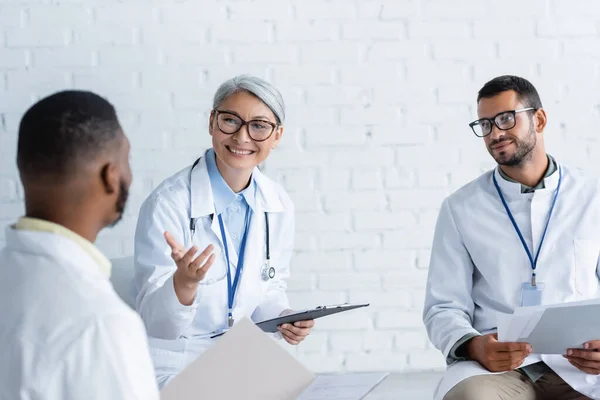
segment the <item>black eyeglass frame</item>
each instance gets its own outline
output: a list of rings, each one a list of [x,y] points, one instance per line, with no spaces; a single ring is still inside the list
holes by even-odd
[[[513,128],[516,124],[516,114],[518,113],[530,111],[536,111],[539,109],[532,107],[520,109],[513,110],[509,110],[498,113],[494,117],[490,118],[482,118],[474,121],[469,124],[475,136],[482,138],[487,136],[492,133],[493,128],[494,124],[498,129],[503,130],[509,130]],[[514,123],[511,127],[505,128],[500,127],[496,120],[500,116],[504,114],[512,114]],[[481,135],[477,134],[476,129],[475,131],[475,126],[480,125],[482,121],[490,121],[490,130],[488,133]]]
[[[215,114],[216,123],[218,128],[223,134],[232,135],[240,131],[243,126],[247,126],[247,130],[248,134],[253,141],[258,142],[263,142],[267,140],[271,137],[273,133],[280,125],[279,123],[273,123],[273,122],[260,119],[247,121],[234,112],[214,109],[212,110]],[[236,131],[232,132],[226,132],[220,127],[218,118],[219,114],[229,114],[239,118],[242,123]],[[251,122],[259,122],[268,125],[272,127],[271,131],[267,137],[263,139],[256,139],[252,136],[248,127]]]

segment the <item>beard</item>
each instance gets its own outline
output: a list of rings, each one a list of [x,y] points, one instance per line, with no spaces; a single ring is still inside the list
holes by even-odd
[[[129,191],[124,181],[120,181],[119,187],[119,191],[116,203],[115,204],[115,210],[118,216],[110,225],[110,227],[114,227],[116,225],[122,220],[126,205],[129,194]]]
[[[537,142],[537,138],[533,123],[531,123],[526,137],[522,139],[512,138],[515,146],[515,151],[511,154],[504,152],[494,154],[491,148],[494,146],[503,142],[512,140],[504,136],[489,143],[488,150],[492,156],[499,165],[510,166],[519,166],[523,164],[531,158],[533,149],[535,148]]]

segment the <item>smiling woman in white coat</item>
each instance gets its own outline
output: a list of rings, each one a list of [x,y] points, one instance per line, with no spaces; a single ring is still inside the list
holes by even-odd
[[[278,144],[282,136],[285,113],[283,99],[278,90],[265,80],[243,74],[220,85],[215,95],[208,126],[213,146],[193,164],[161,183],[151,194],[141,207],[135,238],[135,276],[137,291],[136,307],[146,325],[158,383],[162,387],[188,364],[198,357],[213,341],[212,336],[224,332],[242,317],[248,317],[257,322],[290,312],[285,280],[290,274],[289,265],[294,243],[294,209],[290,198],[281,186],[262,174],[258,167]],[[299,344],[309,333],[315,321],[301,321],[292,325],[286,324],[280,327],[280,333],[289,344]]]
[[[513,313],[516,307],[559,303],[596,298],[600,295],[598,264],[600,252],[600,182],[567,167],[546,154],[543,135],[547,117],[536,89],[525,78],[503,76],[486,83],[479,93],[477,101],[479,119],[469,124],[476,136],[482,137],[487,149],[498,165],[445,199],[441,207],[433,242],[424,312],[424,320],[430,339],[447,359],[449,366],[436,392],[436,400],[509,399],[569,399],[600,398],[600,341],[591,341],[586,349],[574,350],[566,356],[537,354],[528,343],[500,343],[497,339],[496,313]]]

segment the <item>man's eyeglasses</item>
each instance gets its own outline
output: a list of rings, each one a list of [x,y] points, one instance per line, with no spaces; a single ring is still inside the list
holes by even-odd
[[[526,108],[501,112],[492,118],[484,118],[474,121],[469,124],[475,135],[479,137],[485,137],[491,133],[494,125],[501,130],[511,130],[516,124],[516,114],[518,113],[530,111],[537,111],[537,108]]]
[[[246,124],[249,136],[256,142],[261,142],[266,140],[271,136],[278,124],[263,120],[256,120],[246,121],[239,116],[230,112],[217,110],[215,109],[217,124],[220,131],[226,134],[233,134],[237,132]]]

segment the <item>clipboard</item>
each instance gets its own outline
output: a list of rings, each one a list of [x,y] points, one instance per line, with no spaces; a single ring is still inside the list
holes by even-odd
[[[263,332],[270,333],[278,332],[277,328],[279,325],[301,321],[321,318],[330,315],[369,306],[371,303],[354,304],[344,303],[346,304],[335,305],[319,306],[313,309],[305,310],[296,312],[271,319],[265,320],[256,324]],[[225,331],[210,337],[212,338],[216,338],[227,332]]]
[[[274,333],[278,331],[277,328],[279,325],[301,321],[321,318],[330,315],[355,309],[369,306],[369,303],[351,305],[347,303],[339,305],[319,306],[314,309],[301,311],[275,318],[263,321],[256,324],[259,328],[268,333]]]

